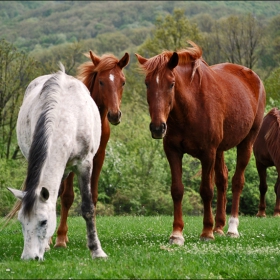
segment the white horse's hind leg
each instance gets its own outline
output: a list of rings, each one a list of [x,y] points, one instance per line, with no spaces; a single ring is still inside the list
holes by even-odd
[[[81,193],[82,199],[82,204],[81,208],[83,217],[85,219],[87,228],[87,240],[88,244],[87,245],[91,252],[92,258],[101,257],[107,257],[106,253],[102,249],[100,241],[99,241],[95,225],[94,210],[94,206],[92,201],[92,197],[90,189],[90,177],[88,176],[81,176],[79,179]]]
[[[239,219],[231,216],[229,220],[229,226],[227,234],[228,235],[232,237],[239,237],[238,228],[237,230],[239,223]]]

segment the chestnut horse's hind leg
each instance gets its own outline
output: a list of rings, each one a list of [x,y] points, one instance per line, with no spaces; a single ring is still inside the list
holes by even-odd
[[[229,220],[229,226],[227,234],[232,237],[239,237],[238,229],[239,221],[238,214],[239,216],[239,207],[240,197],[245,181],[245,177],[244,175],[246,166],[248,165],[252,151],[252,138],[248,137],[243,140],[237,147],[237,161],[235,173],[232,179],[232,201],[231,216]]]
[[[60,224],[58,228],[57,233],[56,243],[54,247],[67,247],[66,243],[68,242],[67,231],[68,231],[67,220],[69,210],[74,200],[73,181],[74,177],[74,173],[72,171],[68,176],[61,184],[62,191],[60,195],[61,205],[61,215]]]
[[[256,165],[260,181],[259,187],[260,195],[260,200],[258,208],[258,213],[255,215],[258,217],[266,217],[266,213],[265,212],[266,206],[265,197],[268,187],[266,181],[267,171],[266,173],[267,167],[265,166],[261,163],[257,161],[256,160]]]
[[[275,183],[274,189],[276,196],[276,202],[274,210],[274,214],[272,215],[276,216],[280,216],[280,179],[278,174],[276,185]],[[279,172],[278,173],[279,175]]]
[[[220,235],[224,235],[223,229],[225,225],[226,221],[226,195],[228,183],[228,170],[225,164],[224,159],[224,153],[222,152],[217,152],[215,164],[215,182],[217,189],[217,206],[216,211],[215,222],[214,233],[216,233]]]
[[[164,146],[166,155],[170,166],[172,179],[171,190],[171,194],[173,201],[174,209],[174,213],[173,230],[170,236],[169,240],[170,244],[184,245],[184,238],[182,233],[184,225],[182,214],[182,200],[184,191],[184,187],[182,183],[182,160],[183,154],[180,154],[173,150],[171,152],[169,148]]]

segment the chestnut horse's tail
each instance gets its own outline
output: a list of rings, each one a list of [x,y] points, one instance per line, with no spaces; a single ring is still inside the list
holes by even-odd
[[[265,138],[267,145],[268,152],[269,152],[273,160],[276,167],[280,165],[280,112],[278,109],[274,108],[267,114],[273,118],[273,119],[267,132],[265,136]]]

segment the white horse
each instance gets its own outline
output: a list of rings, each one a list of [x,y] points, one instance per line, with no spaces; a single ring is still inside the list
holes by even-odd
[[[23,103],[20,109],[17,122],[17,135],[18,143],[23,154],[28,161],[28,168],[24,191],[8,188],[17,198],[21,199],[21,207],[18,214],[18,218],[21,223],[24,237],[24,247],[21,259],[36,259],[43,260],[45,249],[49,247],[48,242],[56,229],[56,204],[61,180],[67,177],[70,171],[74,171],[77,175],[82,199],[82,214],[86,222],[88,244],[92,257],[107,257],[102,248],[96,232],[94,217],[94,209],[90,187],[93,158],[99,147],[101,134],[101,123],[99,111],[88,90],[82,82],[71,76],[65,74],[64,66],[60,64],[61,71],[53,74],[38,77],[30,83],[25,92]]]

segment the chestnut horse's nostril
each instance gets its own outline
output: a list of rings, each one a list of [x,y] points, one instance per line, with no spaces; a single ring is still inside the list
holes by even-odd
[[[166,123],[161,123],[160,126],[156,126],[155,124],[151,123],[150,124],[150,130],[152,134],[152,137],[158,139],[164,137],[164,136],[166,132],[167,127]]]
[[[116,125],[120,123],[121,117],[122,114],[120,110],[116,113],[113,113],[109,111],[107,115],[108,119],[111,124]]]

